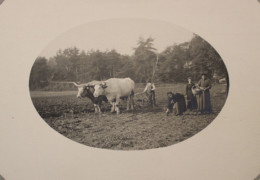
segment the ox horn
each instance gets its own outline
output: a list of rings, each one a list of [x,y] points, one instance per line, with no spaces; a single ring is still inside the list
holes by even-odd
[[[80,84],[75,83],[77,82],[70,82],[72,83],[77,87],[81,86],[80,85]]]
[[[50,83],[59,83],[66,84],[70,83],[76,85],[74,86],[79,87],[81,85],[75,82],[62,82],[54,81],[50,81]]]
[[[106,88],[107,86],[105,82],[102,82],[101,84],[102,88]]]

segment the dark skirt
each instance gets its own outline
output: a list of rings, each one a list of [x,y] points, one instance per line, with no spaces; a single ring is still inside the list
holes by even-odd
[[[186,110],[186,104],[184,95],[177,93],[175,95],[174,93],[172,98],[168,98],[168,105],[167,107],[170,113],[171,112],[173,111],[175,115],[182,115]]]
[[[174,103],[175,101],[173,108],[175,115],[182,115],[184,111],[185,113],[186,109],[186,106],[185,97],[181,94],[176,93],[174,96]]]
[[[187,109],[192,110],[199,108],[198,107],[197,99],[196,96],[193,95],[189,98],[187,98]]]
[[[192,88],[194,85],[192,82],[191,84],[187,84],[186,87],[187,103],[187,109],[191,110],[199,108],[198,107],[197,100],[196,96],[192,93]]]
[[[174,103],[173,108],[175,115],[182,115],[184,111],[185,113],[186,109],[186,106],[185,101],[186,100]]]
[[[206,91],[201,91],[203,92],[199,95],[198,102],[198,107],[201,112],[210,112],[212,111],[210,99],[210,93],[207,89]]]

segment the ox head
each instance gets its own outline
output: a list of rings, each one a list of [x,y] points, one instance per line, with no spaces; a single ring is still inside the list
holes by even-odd
[[[107,86],[105,82],[100,83],[102,84],[98,84],[94,86],[94,97],[98,97],[102,95],[105,95],[105,88],[107,88]]]
[[[73,84],[78,88],[78,91],[77,98],[89,97],[93,96],[94,91],[94,87],[90,85],[84,85],[78,84],[74,82]]]

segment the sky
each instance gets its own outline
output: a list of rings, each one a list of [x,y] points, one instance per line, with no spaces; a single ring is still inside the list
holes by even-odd
[[[86,52],[92,49],[95,50],[99,50],[103,51],[115,49],[118,53],[130,55],[133,53],[133,48],[137,46],[137,42],[140,37],[146,38],[151,37],[154,39],[154,46],[157,50],[157,52],[163,51],[166,47],[177,43],[177,44],[191,40],[193,33],[180,27],[170,23],[161,21],[144,19],[113,19],[107,20],[97,21],[81,25],[63,33],[47,45],[39,55],[48,58],[54,56],[59,49],[63,50],[64,49],[72,47],[76,47]]]

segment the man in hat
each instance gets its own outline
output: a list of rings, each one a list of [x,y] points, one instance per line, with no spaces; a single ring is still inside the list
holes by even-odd
[[[144,93],[146,93],[148,97],[150,105],[152,106],[156,106],[155,93],[155,87],[154,82],[153,84],[150,78],[147,82],[146,86],[143,92]]]
[[[212,112],[210,98],[210,93],[209,89],[211,88],[211,84],[209,79],[208,78],[206,73],[202,73],[201,78],[198,83],[199,88],[203,91],[201,92],[203,93],[199,94],[198,101],[198,109],[200,110],[201,114],[206,113],[210,113]]]

